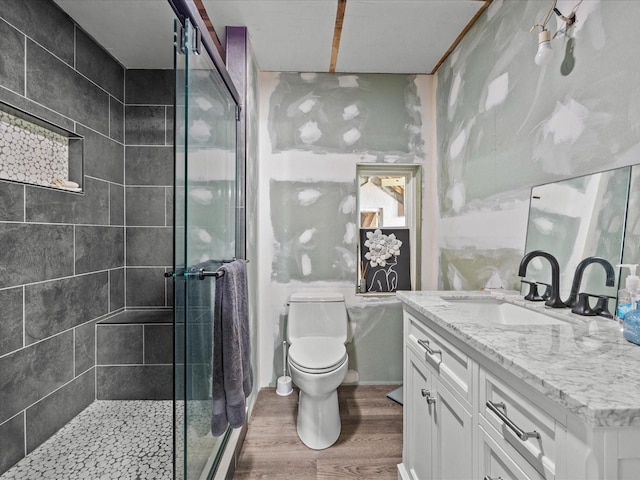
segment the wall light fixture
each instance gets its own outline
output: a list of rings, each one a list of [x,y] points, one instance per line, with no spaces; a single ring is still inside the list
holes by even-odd
[[[552,58],[553,52],[551,46],[551,35],[546,26],[553,12],[565,22],[565,26],[556,32],[553,38],[561,34],[567,34],[568,30],[576,21],[576,10],[583,0],[579,0],[573,8],[569,15],[565,16],[556,8],[557,0],[553,0],[552,5],[541,20],[532,26],[530,30],[532,33],[536,27],[540,27],[541,31],[538,35],[538,48],[534,60],[537,66],[542,66],[548,64]]]

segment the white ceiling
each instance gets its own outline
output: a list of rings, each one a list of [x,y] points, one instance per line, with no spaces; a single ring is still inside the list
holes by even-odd
[[[347,0],[336,71],[362,73],[430,73],[467,25],[484,5],[485,0]],[[338,0],[202,0],[223,46],[225,26],[247,26],[260,70],[329,72]],[[166,0],[55,0],[70,16],[127,68],[173,68],[173,12]]]
[[[175,16],[167,0],[53,0],[65,11],[90,35],[117,59],[125,68],[141,68],[145,69],[162,68],[166,69],[173,68],[173,24]]]

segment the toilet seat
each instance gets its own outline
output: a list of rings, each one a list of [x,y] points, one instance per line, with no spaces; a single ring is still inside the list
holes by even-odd
[[[289,360],[295,367],[304,372],[320,374],[329,372],[334,370],[346,361],[347,355],[345,345],[338,339],[330,337],[304,337],[296,340],[288,349]]]

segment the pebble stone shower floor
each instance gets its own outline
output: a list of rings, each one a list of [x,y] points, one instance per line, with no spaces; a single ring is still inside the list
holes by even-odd
[[[138,400],[134,401],[117,400],[94,402],[33,452],[2,475],[0,480],[14,479],[29,480],[51,479],[58,480],[74,480],[78,479],[97,480],[163,480],[172,478],[173,471],[172,458],[173,418],[172,401],[162,401]]]

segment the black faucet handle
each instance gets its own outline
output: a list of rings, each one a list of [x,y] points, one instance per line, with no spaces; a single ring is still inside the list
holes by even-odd
[[[545,287],[545,289],[542,295],[542,299],[546,301],[547,300],[551,297],[551,289],[552,285],[548,283],[542,282],[536,282],[540,285],[544,285]]]
[[[539,295],[537,287],[538,282],[521,279],[521,283],[529,284],[529,292],[525,295],[524,299],[530,301],[542,301],[545,299]]]
[[[589,301],[589,297],[594,296],[594,295],[587,293],[578,293],[578,298],[576,303],[571,310],[571,312],[579,315],[586,316],[593,316],[598,315],[597,311],[591,308]]]
[[[611,299],[615,300],[617,298],[612,296],[604,295],[592,295],[598,298],[597,304],[594,308],[598,315],[607,318],[613,318],[613,315],[609,312],[608,307],[609,300]]]

